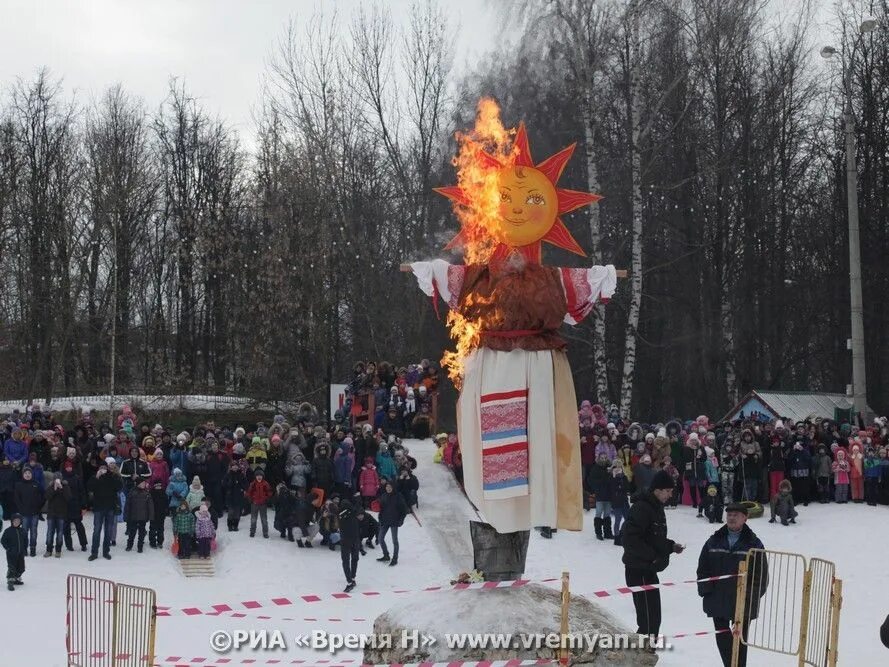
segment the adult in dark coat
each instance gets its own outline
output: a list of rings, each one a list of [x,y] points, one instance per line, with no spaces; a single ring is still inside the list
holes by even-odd
[[[355,509],[348,500],[341,500],[339,507],[339,528],[342,568],[347,581],[346,592],[352,590],[356,584],[355,580],[361,547],[361,537]]]
[[[87,551],[87,538],[85,528],[82,521],[82,511],[86,503],[85,490],[83,481],[74,471],[73,463],[66,461],[62,469],[62,479],[67,483],[71,494],[67,504],[67,513],[64,525],[64,543],[68,551],[73,551],[72,527],[75,529],[82,551]]]
[[[22,472],[22,480],[16,483],[14,493],[16,510],[23,516],[23,526],[29,537],[30,556],[35,556],[38,530],[39,516],[45,500],[44,490],[33,477],[31,468],[24,468]]]
[[[763,544],[747,524],[747,507],[739,503],[728,505],[725,525],[715,532],[702,547],[697,570],[697,579],[733,574],[737,574],[740,562],[746,559],[750,549],[764,549]],[[698,583],[698,593],[703,599],[703,611],[712,618],[716,630],[728,630],[735,616],[737,579],[725,579],[717,581]],[[744,639],[740,644],[738,667],[746,667],[746,639],[750,621],[757,618],[760,598],[765,594],[768,584],[768,564],[765,557],[758,556],[751,559],[748,565],[747,584],[747,599],[741,631]],[[733,634],[729,632],[721,632],[716,635],[716,642],[724,667],[732,665]]]
[[[333,488],[335,479],[333,462],[330,456],[330,447],[325,440],[316,444],[314,450],[314,458],[311,465],[312,484],[316,487],[323,489],[327,498]]]
[[[94,520],[91,549],[90,561],[97,560],[100,540],[102,537],[103,558],[111,560],[110,550],[111,542],[116,531],[116,517],[118,510],[119,499],[118,494],[122,488],[122,481],[119,475],[109,471],[108,466],[114,460],[109,458],[99,469],[89,485],[92,501]]]
[[[142,481],[149,482],[151,475],[151,469],[147,462],[140,458],[140,451],[138,447],[132,446],[129,451],[130,458],[124,460],[120,467],[120,477],[122,478],[125,492],[128,493]]]
[[[623,560],[627,586],[635,586],[659,583],[657,573],[667,568],[671,553],[681,553],[685,548],[667,537],[667,526],[664,506],[672,496],[674,484],[669,474],[662,470],[654,475],[648,491],[637,494],[623,528],[622,541],[624,549]],[[661,605],[659,589],[633,593],[637,619],[637,634],[659,635],[661,620]]]
[[[376,560],[383,562],[389,562],[390,566],[397,565],[399,549],[398,534],[398,528],[402,526],[409,509],[402,495],[395,491],[391,481],[387,481],[384,486],[379,498],[380,504],[379,520],[380,528],[377,540],[384,554]],[[391,561],[385,539],[386,533],[392,531],[393,549]]]

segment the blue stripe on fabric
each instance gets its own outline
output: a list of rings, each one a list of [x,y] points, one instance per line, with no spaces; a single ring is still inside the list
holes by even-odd
[[[528,478],[522,477],[503,481],[483,484],[483,490],[494,490],[524,485],[528,485]]]
[[[482,434],[482,441],[496,440],[508,437],[525,436],[527,435],[527,429],[511,429],[513,430],[487,432]]]

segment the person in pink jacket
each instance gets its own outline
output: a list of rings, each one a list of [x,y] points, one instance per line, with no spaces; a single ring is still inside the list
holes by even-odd
[[[359,485],[359,489],[365,508],[369,507],[371,502],[377,497],[379,486],[379,478],[373,457],[366,457],[365,462],[360,471],[358,481]]]
[[[835,502],[842,504],[848,502],[850,478],[850,464],[846,457],[844,449],[839,448],[836,452],[836,459],[832,464],[832,470],[834,475],[835,489]]]
[[[864,482],[863,455],[859,444],[853,444],[851,448],[850,463],[851,500],[857,504],[863,502],[864,496]]]
[[[170,474],[169,464],[163,459],[163,451],[159,446],[155,451],[153,456],[149,461],[149,465],[151,472],[151,476],[149,480],[149,485],[152,489],[155,483],[161,483],[165,490],[169,482]]]

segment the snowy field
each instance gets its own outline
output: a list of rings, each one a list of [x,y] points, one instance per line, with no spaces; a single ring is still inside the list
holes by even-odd
[[[65,666],[65,582],[67,573],[81,573],[156,589],[159,605],[207,607],[212,604],[341,591],[344,585],[339,555],[324,548],[303,551],[276,536],[250,539],[243,519],[240,532],[228,534],[222,520],[214,579],[185,579],[169,550],[125,553],[122,526],[112,561],[87,562],[85,553],[64,551],[61,559],[28,558],[24,585],[15,592],[0,591],[0,628],[40,628],[40,634],[3,642],[2,665]],[[208,641],[213,630],[280,629],[288,638],[317,628],[345,632],[371,632],[373,619],[398,597],[385,591],[446,583],[461,569],[471,569],[467,524],[472,511],[443,467],[431,464],[433,444],[412,442],[407,444],[419,462],[421,527],[409,516],[401,533],[399,565],[394,568],[375,562],[379,548],[360,561],[355,593],[372,590],[385,592],[379,596],[290,606],[269,612],[275,618],[292,617],[343,618],[344,622],[313,623],[200,616],[158,618],[157,653],[159,664],[170,655],[189,659],[214,656]],[[878,629],[889,609],[884,592],[889,588],[889,572],[881,566],[889,549],[889,531],[882,528],[889,515],[886,507],[812,505],[801,509],[797,526],[785,527],[756,518],[749,523],[769,549],[799,552],[835,561],[845,587],[839,649],[840,665],[885,665],[887,652],[879,642]],[[550,542],[532,532],[526,576],[533,579],[557,576],[563,570],[570,570],[573,593],[624,585],[620,548],[594,538],[590,512],[583,533],[558,532]],[[661,581],[693,579],[701,546],[714,527],[697,518],[689,507],[667,512],[670,536],[688,546],[686,553],[674,556]],[[712,629],[711,621],[703,615],[695,586],[681,586],[663,591],[664,635]],[[659,666],[719,665],[714,639],[709,636],[674,640],[673,650],[662,653]],[[226,656],[236,663],[244,659],[304,659],[309,664],[332,657],[293,647],[286,653],[234,653]],[[635,629],[631,597],[619,596],[600,601],[631,630]],[[771,654],[750,652],[749,665],[791,665],[794,661]],[[342,651],[337,658],[360,660],[360,651]],[[427,596],[432,607],[435,593],[416,593]],[[484,591],[467,591],[465,595],[485,595]],[[41,523],[39,540],[44,538],[45,524]],[[351,622],[351,618],[367,618],[366,622]]]

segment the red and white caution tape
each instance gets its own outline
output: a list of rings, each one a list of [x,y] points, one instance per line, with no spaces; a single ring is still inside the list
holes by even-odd
[[[505,588],[517,588],[526,586],[532,583],[550,583],[560,581],[559,577],[535,580],[523,579],[516,580],[447,585],[436,585],[418,589],[395,589],[388,591],[363,591],[355,593],[333,592],[335,593],[300,595],[292,598],[282,597],[265,600],[250,600],[237,603],[211,605],[207,610],[195,607],[177,608],[157,606],[158,617],[175,616],[193,616],[214,614],[218,612],[231,612],[298,605],[302,603],[314,603],[330,600],[337,600],[376,597],[388,594],[402,594],[459,590],[487,590]]]
[[[314,603],[329,599],[333,600],[375,597],[388,593],[397,594],[451,590],[488,590],[502,588],[516,588],[525,586],[531,583],[549,583],[560,581],[556,577],[537,580],[516,580],[497,582],[486,582],[448,586],[431,586],[417,590],[399,589],[388,591],[368,591],[356,593],[332,593],[324,595],[303,595],[292,598],[283,597],[266,600],[251,600],[238,603],[211,605],[207,610],[196,607],[178,608],[158,607],[157,617],[211,615],[215,616],[249,612],[259,609],[270,609],[293,606],[302,603]],[[682,585],[736,578],[738,574],[730,574],[700,579],[629,586],[594,591],[584,594],[598,598],[602,598],[648,591]],[[320,619],[298,618],[300,619],[275,619],[314,622]],[[336,622],[343,621],[343,618],[327,619]]]

